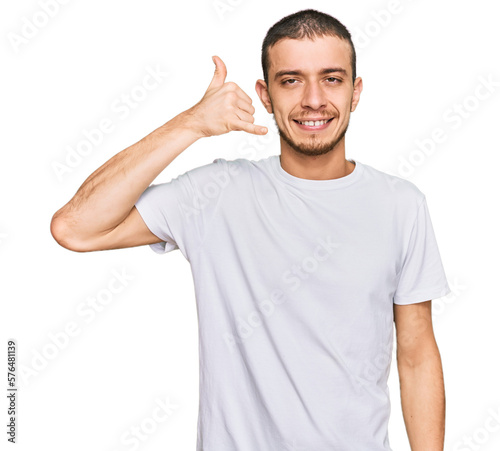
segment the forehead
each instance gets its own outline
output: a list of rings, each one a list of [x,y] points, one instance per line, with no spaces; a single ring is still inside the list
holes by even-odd
[[[351,74],[351,51],[349,43],[335,36],[325,36],[321,37],[317,37],[313,40],[309,39],[292,39],[286,38],[279,41],[273,46],[269,48],[269,73],[270,79],[277,71],[284,70],[299,70],[312,72],[321,70],[326,67],[341,67]]]

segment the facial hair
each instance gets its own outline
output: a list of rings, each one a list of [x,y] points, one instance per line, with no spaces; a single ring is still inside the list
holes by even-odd
[[[308,156],[317,156],[326,154],[333,150],[344,137],[349,125],[349,121],[337,137],[334,137],[330,142],[322,142],[316,139],[317,135],[313,135],[307,142],[298,143],[291,138],[284,129],[280,128],[274,116],[273,117],[276,125],[278,129],[279,135],[290,147],[298,153]]]
[[[271,99],[271,107],[273,114],[273,118],[279,133],[279,136],[294,150],[298,153],[308,156],[317,156],[326,154],[333,150],[344,137],[348,128],[350,120],[350,116],[346,125],[340,132],[338,136],[333,138],[330,142],[322,143],[316,140],[316,135],[312,135],[308,142],[299,144],[300,143],[295,142],[287,132],[279,126],[274,115],[274,110]]]

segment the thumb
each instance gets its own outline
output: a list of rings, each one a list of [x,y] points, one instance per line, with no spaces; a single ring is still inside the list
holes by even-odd
[[[223,61],[217,56],[213,56],[212,59],[216,66],[215,72],[212,80],[208,88],[209,89],[221,87],[224,83],[227,75],[227,70],[225,65]]]

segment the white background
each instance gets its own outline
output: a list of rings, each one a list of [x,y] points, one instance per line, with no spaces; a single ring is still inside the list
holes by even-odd
[[[498,193],[500,74],[498,46],[500,39],[495,1],[411,0],[274,2],[258,0],[185,1],[67,1],[44,23],[41,3],[34,1],[10,2],[1,15],[1,186],[0,244],[1,264],[1,372],[6,378],[7,338],[17,339],[19,370],[17,450],[195,450],[198,401],[198,346],[196,307],[189,264],[178,250],[160,257],[146,247],[81,254],[66,250],[55,243],[48,228],[53,213],[69,200],[86,178],[113,155],[137,141],[201,98],[213,76],[212,54],[220,55],[228,69],[227,81],[234,81],[253,98],[257,123],[270,124],[253,86],[261,74],[260,49],[266,32],[280,17],[311,6],[339,18],[353,34],[358,49],[358,74],[365,81],[360,103],[352,117],[346,141],[346,156],[414,182],[426,195],[445,270],[453,293],[433,303],[434,328],[443,361],[447,401],[446,450],[498,450],[500,445],[500,404],[498,259],[499,243]],[[156,182],[166,181],[190,169],[212,162],[216,157],[260,159],[280,152],[276,134],[264,144],[241,131],[196,142],[165,169]],[[400,408],[397,369],[393,361],[390,379],[391,404],[390,439],[394,451],[410,450]],[[88,154],[68,166],[69,148],[75,149],[107,117],[113,129],[86,149]],[[155,430],[136,446],[123,443],[121,437],[142,424]],[[155,89],[140,88],[148,69],[165,73]],[[172,404],[164,422],[153,424],[148,420],[160,402]],[[118,271],[131,279],[114,285],[118,292],[106,299],[106,290]],[[6,444],[7,405],[3,394],[1,448]],[[89,297],[110,301],[90,317]],[[123,106],[122,95],[136,95],[135,108]],[[64,329],[73,327],[78,334],[62,340]],[[430,143],[436,128],[442,130],[440,143]],[[481,78],[495,81],[489,91],[481,86]],[[467,113],[466,119],[453,111],[458,105]],[[418,142],[427,144],[429,155],[421,152]]]

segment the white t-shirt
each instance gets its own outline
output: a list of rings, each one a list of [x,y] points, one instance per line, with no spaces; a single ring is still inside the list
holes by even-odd
[[[167,183],[150,186],[137,202],[136,207],[150,230],[165,242],[151,245],[158,254],[179,249],[191,265],[196,297],[199,329],[200,397],[198,423],[197,451],[389,451],[388,427],[390,404],[387,382],[393,352],[393,304],[411,304],[441,297],[450,293],[424,195],[412,182],[382,172],[356,160],[353,173],[337,179],[313,180],[295,177],[282,169],[278,154],[257,161],[217,159],[212,163],[190,170]]]

